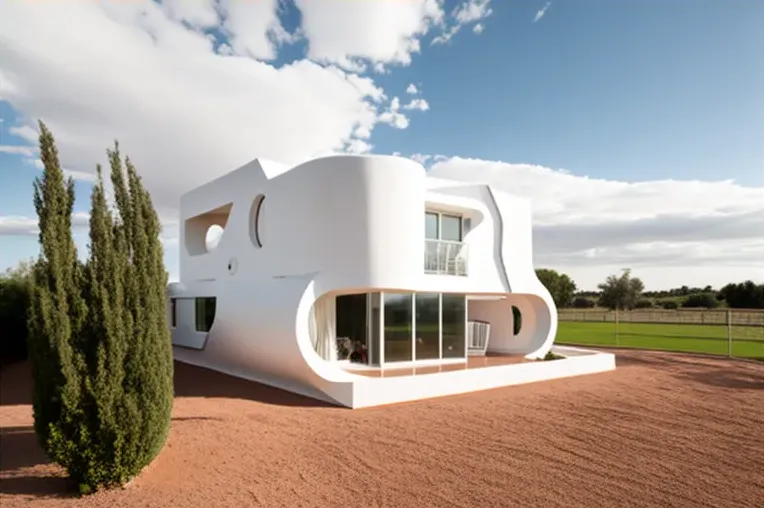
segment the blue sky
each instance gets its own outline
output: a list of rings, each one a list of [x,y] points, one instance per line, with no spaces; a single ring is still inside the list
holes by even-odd
[[[694,179],[733,178],[745,184],[762,185],[764,179],[764,3],[753,1],[727,2],[721,1],[592,1],[554,1],[541,21],[530,23],[542,2],[497,2],[485,32],[479,37],[463,37],[446,48],[437,48],[415,58],[413,65],[389,77],[392,86],[408,81],[425,83],[423,88],[432,111],[404,131],[383,130],[375,140],[380,150],[465,155],[492,160],[507,160],[563,168],[586,175],[630,181],[667,178]]]
[[[445,44],[430,44],[438,32],[407,36],[421,45],[421,52],[410,52],[411,65],[401,65],[362,53],[346,50],[369,64],[365,75],[390,98],[396,96],[402,105],[414,98],[426,99],[428,111],[405,111],[409,121],[405,129],[378,122],[367,139],[376,153],[397,153],[415,157],[466,158],[516,165],[502,175],[510,191],[522,164],[567,171],[583,179],[601,179],[613,182],[708,181],[731,180],[748,191],[762,191],[764,176],[764,3],[753,1],[552,1],[537,22],[533,21],[546,2],[477,1],[491,14],[468,22]],[[29,145],[16,129],[38,116],[53,118],[62,131],[71,126],[72,133],[91,120],[95,125],[101,112],[85,94],[69,101],[52,99],[58,79],[81,71],[79,84],[100,72],[97,63],[90,70],[50,69],[50,89],[23,90],[13,79],[36,79],[36,69],[12,68],[8,76],[17,91],[0,89],[0,146]],[[38,173],[27,154],[17,154],[0,152],[0,217],[33,217],[32,180]],[[0,31],[12,34],[0,42],[0,67],[20,65],[23,43],[2,20],[5,9],[9,19],[33,19],[54,9],[21,12],[26,7],[3,5],[0,9]],[[18,223],[0,236],[0,270],[36,253],[36,237],[19,230]],[[74,171],[89,172],[98,160],[79,156],[84,152],[102,154],[109,143],[83,148],[88,142],[74,134],[62,136],[59,144],[67,166]],[[293,43],[281,45],[270,64],[278,68],[304,59],[321,41],[308,35]],[[290,34],[304,24],[299,9],[288,1],[280,11],[280,25]],[[35,50],[44,63],[52,59],[56,38],[69,36],[47,31],[51,43]],[[78,211],[88,211],[88,181],[78,181]],[[127,119],[104,138],[132,135]],[[235,45],[218,25],[204,30],[217,35],[219,42]],[[120,94],[119,86],[97,90],[95,83],[90,93]],[[168,269],[176,266],[177,251],[168,247]],[[370,70],[375,61],[384,63],[388,73],[380,74]],[[442,11],[452,13],[462,2],[447,1]],[[412,83],[420,90],[416,96],[404,91]],[[161,95],[145,102],[161,108]],[[633,186],[628,188],[636,197],[646,190]],[[374,19],[358,19],[372,30]],[[122,48],[114,51],[115,65],[119,64]],[[675,212],[698,215],[698,210],[681,210]],[[306,140],[306,156],[315,151]],[[685,195],[691,187],[671,191]],[[563,269],[576,265],[566,258]],[[576,197],[584,204],[586,190]],[[478,24],[485,28],[479,34],[473,29]],[[455,24],[454,18],[448,18],[446,28]],[[178,61],[191,59],[178,52]]]

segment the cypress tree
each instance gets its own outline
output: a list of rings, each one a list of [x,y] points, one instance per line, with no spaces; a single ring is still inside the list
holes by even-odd
[[[79,345],[87,311],[81,292],[84,270],[78,259],[71,229],[71,218],[75,199],[73,179],[65,181],[54,139],[44,122],[39,122],[40,133],[39,142],[43,173],[34,183],[34,203],[38,217],[40,253],[33,267],[28,320],[28,337],[29,355],[34,383],[33,400],[34,426],[41,446],[51,459],[67,466],[70,462],[78,440],[82,439],[77,427],[84,411],[80,406],[84,384],[84,362]]]
[[[127,181],[117,145],[108,151],[116,208],[116,217],[108,206],[101,167],[97,167],[98,179],[91,196],[89,257],[85,267],[78,263],[71,235],[71,214],[74,195],[71,181],[65,186],[50,132],[41,123],[41,150],[46,168],[41,181],[35,185],[35,201],[40,218],[43,255],[35,266],[35,280],[30,323],[38,323],[30,338],[34,352],[36,429],[50,457],[64,467],[83,493],[127,482],[154,459],[164,444],[170,427],[173,392],[172,350],[166,313],[165,292],[167,277],[163,264],[160,223],[148,194],[129,159],[125,161]],[[70,248],[68,257],[61,254],[63,248]]]

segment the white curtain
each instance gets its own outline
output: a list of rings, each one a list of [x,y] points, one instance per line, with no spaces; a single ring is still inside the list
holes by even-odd
[[[314,348],[321,358],[328,361],[333,362],[337,360],[336,336],[336,297],[332,295],[322,297],[315,302],[310,312],[309,331]]]

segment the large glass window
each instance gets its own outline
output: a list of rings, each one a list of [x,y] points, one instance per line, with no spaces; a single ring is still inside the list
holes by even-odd
[[[400,294],[392,293],[384,293],[384,362],[412,361],[412,297],[411,293]]]
[[[367,363],[368,356],[367,351],[367,294],[361,294],[341,295],[336,297],[336,331],[338,358],[342,360],[348,360],[359,363]]]
[[[440,240],[455,241],[457,242],[462,240],[462,220],[460,216],[446,215],[441,215]]]
[[[425,239],[437,239],[439,234],[438,229],[439,229],[438,222],[439,217],[437,213],[427,212],[425,214]]]
[[[416,360],[436,359],[440,358],[440,293],[416,293],[415,298],[416,319],[415,322],[415,336],[416,340],[415,349]]]
[[[216,302],[216,297],[206,297],[204,298],[196,298],[195,305],[195,314],[196,332],[207,332],[210,330],[215,318]]]
[[[443,358],[461,358],[466,356],[466,332],[465,328],[466,310],[466,297],[462,294],[442,294],[442,324]]]

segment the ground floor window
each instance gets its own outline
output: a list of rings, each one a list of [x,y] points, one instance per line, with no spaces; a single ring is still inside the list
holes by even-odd
[[[195,298],[195,328],[197,332],[209,332],[214,321],[216,308],[216,298],[214,297]]]
[[[170,301],[170,312],[171,314],[170,319],[171,323],[171,327],[174,328],[177,326],[177,302],[175,298],[171,298]]]
[[[466,358],[467,310],[466,296],[462,294],[418,293],[383,293],[341,295],[336,297],[336,330],[338,359],[375,366],[391,363],[430,360]]]

